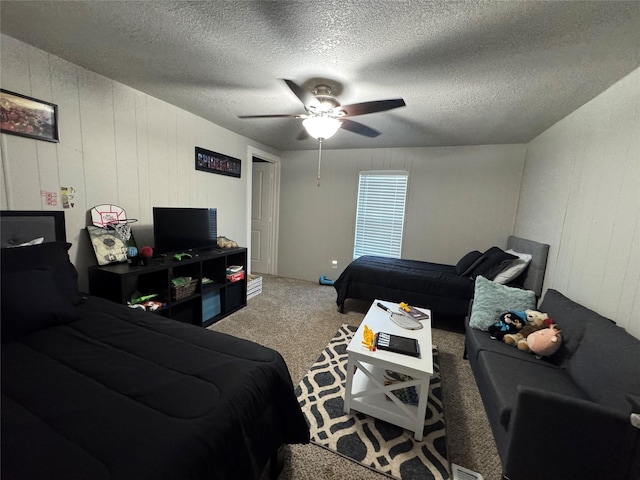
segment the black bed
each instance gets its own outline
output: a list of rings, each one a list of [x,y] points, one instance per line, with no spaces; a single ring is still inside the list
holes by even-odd
[[[77,290],[77,274],[67,255],[69,245],[59,235],[60,211],[20,216],[18,212],[2,212],[3,247],[29,242],[38,229],[30,230],[26,238],[20,230],[9,232],[23,221],[33,226],[42,216],[46,242],[36,245],[2,249],[2,326],[1,473],[3,479],[238,479],[258,479],[284,443],[308,443],[309,430],[296,399],[287,366],[278,352],[248,341],[182,323],[83,294]],[[54,214],[58,236],[51,232],[50,213]]]
[[[334,283],[337,294],[336,302],[341,312],[344,312],[346,299],[356,299],[370,301],[381,299],[396,302],[406,302],[412,305],[430,308],[434,317],[457,318],[462,322],[469,309],[469,304],[474,294],[475,279],[479,274],[491,279],[506,269],[516,257],[497,247],[493,247],[484,252],[474,251],[464,255],[456,265],[448,265],[422,261],[374,256],[363,256],[353,261],[342,273]],[[541,294],[549,246],[538,242],[509,235],[506,248],[532,257],[521,274],[511,280],[509,284],[534,291],[539,298]]]

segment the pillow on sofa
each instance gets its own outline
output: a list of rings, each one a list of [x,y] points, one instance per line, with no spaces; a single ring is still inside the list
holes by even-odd
[[[482,256],[482,252],[475,250],[477,251],[472,251],[468,253],[460,259],[457,263],[455,267],[456,273],[459,275],[463,275],[474,263],[477,260]]]
[[[1,324],[2,344],[14,340],[33,331],[71,322],[79,318],[74,306],[63,297],[59,288],[54,270],[50,267],[40,269],[11,273],[2,274],[1,305],[2,320]]]
[[[474,278],[481,275],[488,279],[493,279],[496,275],[509,266],[510,262],[518,258],[517,256],[507,253],[498,247],[494,246],[486,251],[462,274]]]
[[[48,242],[37,245],[13,248],[4,248],[0,250],[0,258],[2,275],[33,270],[50,266],[54,272],[54,278],[66,300],[75,305],[79,303],[82,297],[78,288],[78,276],[77,271],[69,258],[68,251],[72,244],[65,242]]]
[[[506,253],[516,256],[517,258],[509,262],[507,268],[498,273],[493,279],[494,282],[502,284],[508,284],[514,280],[525,271],[532,259],[532,255],[513,251],[514,250],[507,250]]]
[[[494,282],[487,279],[482,276],[478,276],[475,281],[475,287],[473,303],[469,324],[473,328],[479,329],[485,331],[498,320],[500,315],[506,311],[510,310],[521,311],[529,309],[535,309],[536,303],[535,293],[532,291],[509,287]]]

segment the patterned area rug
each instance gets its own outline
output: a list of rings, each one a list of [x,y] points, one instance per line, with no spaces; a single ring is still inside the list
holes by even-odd
[[[354,411],[344,415],[343,406],[347,359],[346,348],[357,328],[344,324],[296,388],[296,394],[310,428],[312,442],[327,449],[391,477],[406,480],[446,480],[450,477],[446,451],[445,430],[437,350],[434,346],[434,374],[431,381],[423,440],[417,443],[412,432]]]

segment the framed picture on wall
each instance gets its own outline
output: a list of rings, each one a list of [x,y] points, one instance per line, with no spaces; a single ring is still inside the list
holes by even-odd
[[[199,147],[195,147],[195,166],[196,170],[225,175],[240,178],[241,176],[241,160],[218,153],[204,149]]]
[[[0,128],[2,133],[16,135],[44,141],[59,142],[57,115],[57,105],[20,94],[1,89],[0,94]]]

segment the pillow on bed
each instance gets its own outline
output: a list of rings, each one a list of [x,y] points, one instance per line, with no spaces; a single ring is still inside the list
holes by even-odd
[[[485,331],[498,320],[500,315],[508,310],[523,311],[529,309],[535,309],[536,305],[536,297],[533,291],[509,287],[494,282],[487,279],[482,276],[478,276],[475,281],[475,286],[473,304],[469,324],[473,328],[479,329]]]
[[[456,273],[459,275],[463,275],[474,263],[477,260],[482,256],[482,252],[475,250],[477,251],[472,251],[468,253],[460,259],[457,263],[455,267]]]
[[[75,305],[80,303],[82,297],[78,288],[78,273],[69,258],[68,251],[72,244],[65,242],[49,242],[36,245],[13,248],[4,248],[0,250],[0,258],[4,289],[4,275],[19,272],[33,270],[49,266],[53,268],[55,280],[66,300]]]
[[[6,248],[14,248],[27,246],[38,245],[43,243],[44,241],[44,237],[38,237],[26,242],[14,245],[11,244],[6,246]]]
[[[509,266],[504,270],[499,273],[493,279],[494,282],[502,284],[508,284],[520,276],[525,270],[531,261],[533,255],[512,251],[514,250],[508,250],[505,252],[517,256],[518,258],[510,262]]]
[[[2,343],[8,342],[34,331],[57,325],[68,323],[79,318],[74,306],[63,297],[59,288],[55,271],[52,267],[12,273],[2,273],[1,306],[2,317],[1,324]]]
[[[518,257],[504,251],[498,247],[494,246],[483,253],[467,270],[463,275],[475,278],[481,275],[488,279],[492,279],[503,270],[509,266],[510,262],[517,259]]]

